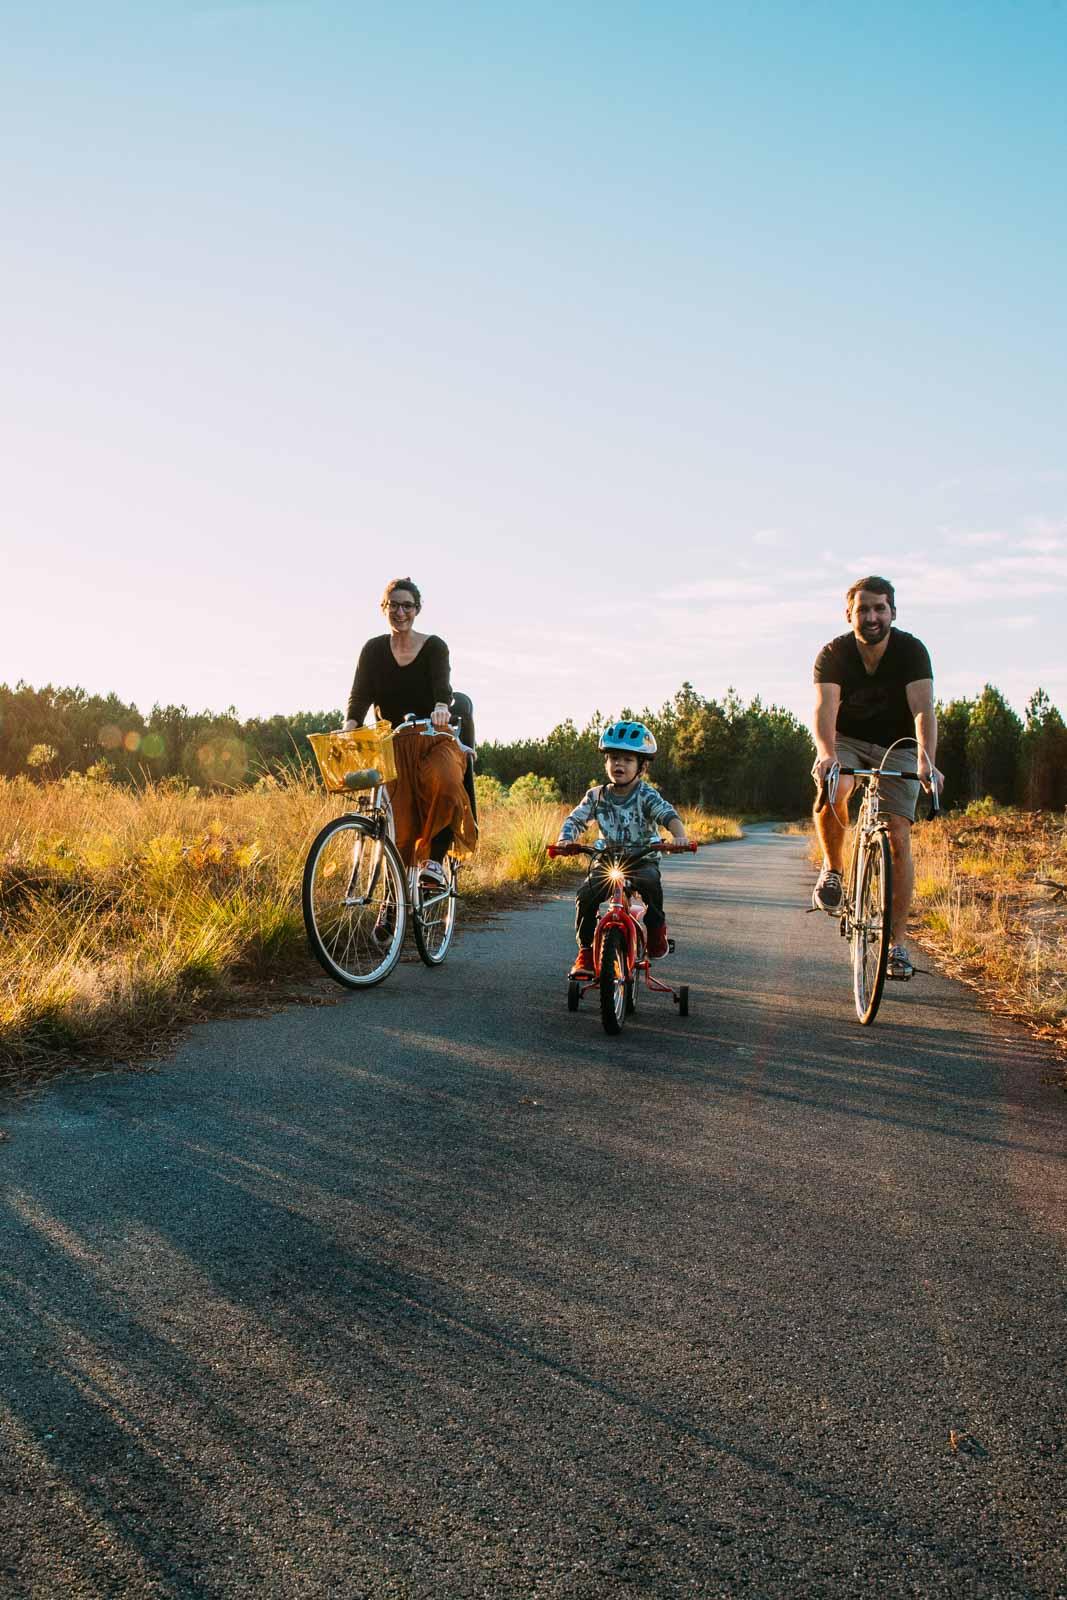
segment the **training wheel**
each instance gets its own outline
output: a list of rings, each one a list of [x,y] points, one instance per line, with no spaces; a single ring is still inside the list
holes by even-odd
[[[568,981],[567,998],[567,1008],[569,1012],[576,1012],[579,1008],[581,989],[578,980],[572,979]]]
[[[689,989],[688,985],[684,985],[679,988],[677,995],[677,1002],[680,1016],[687,1016],[689,1013]]]

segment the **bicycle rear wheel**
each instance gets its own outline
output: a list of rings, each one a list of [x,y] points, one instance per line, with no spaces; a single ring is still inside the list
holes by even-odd
[[[378,835],[374,824],[365,817],[349,814],[334,819],[323,828],[309,850],[303,877],[302,906],[309,943],[316,958],[333,980],[349,988],[369,987],[383,980],[399,961],[406,925],[406,899],[403,867],[392,840]]]
[[[457,909],[456,886],[456,862],[449,856],[444,864],[448,886],[445,890],[435,885],[423,888],[417,879],[413,905],[412,929],[418,953],[425,964],[432,967],[443,962],[453,938]]]
[[[611,929],[605,937],[602,948],[599,981],[601,1016],[605,1031],[613,1036],[620,1033],[626,1016],[627,984],[626,946],[622,933],[617,929]]]
[[[861,1024],[870,1024],[876,1016],[884,987],[889,949],[892,896],[892,868],[888,837],[885,831],[879,829],[864,838],[857,867],[855,899],[850,930],[855,1010]]]

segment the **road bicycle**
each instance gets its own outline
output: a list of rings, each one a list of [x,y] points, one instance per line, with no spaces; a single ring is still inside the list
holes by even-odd
[[[834,805],[841,775],[862,780],[862,797],[853,836],[839,919],[840,935],[849,941],[854,1005],[859,1023],[869,1025],[876,1017],[884,989],[891,938],[892,914],[892,861],[887,817],[880,810],[880,779],[888,777],[919,781],[919,773],[884,766],[889,750],[878,767],[866,769],[844,767],[835,762],[819,786],[815,811]],[[930,791],[934,813],[939,806],[935,787]]]
[[[374,728],[308,735],[328,791],[349,795],[353,807],[327,823],[313,841],[305,863],[302,892],[304,922],[311,950],[330,977],[347,988],[362,989],[382,982],[398,963],[409,922],[420,959],[431,968],[443,963],[452,941],[456,923],[458,862],[450,854],[443,863],[444,884],[436,882],[419,867],[405,868],[396,845],[393,811],[386,785],[398,776],[392,745],[397,737],[452,737],[469,758],[474,751],[461,740],[459,723],[439,730],[428,720],[410,716],[394,728],[382,721]]]
[[[670,994],[682,1017],[689,1014],[689,986],[684,984],[676,990],[652,977],[644,919],[645,905],[632,905],[631,895],[636,891],[628,874],[637,866],[658,854],[695,853],[697,845],[656,842],[639,848],[621,849],[600,840],[592,847],[573,842],[548,846],[549,857],[587,854],[603,874],[606,906],[601,909],[593,938],[594,978],[586,983],[576,977],[568,979],[567,1006],[572,1013],[578,1010],[583,995],[593,988],[599,993],[601,1019],[606,1033],[619,1035],[627,1016],[636,1010],[639,977],[649,991]],[[674,950],[674,940],[669,940],[669,950]]]

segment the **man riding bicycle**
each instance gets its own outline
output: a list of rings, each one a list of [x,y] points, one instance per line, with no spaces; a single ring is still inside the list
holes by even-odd
[[[867,576],[854,582],[846,593],[846,616],[852,630],[831,640],[819,653],[814,666],[816,697],[813,730],[817,754],[813,774],[820,787],[835,763],[856,768],[878,767],[889,747],[899,741],[911,742],[919,747],[915,765],[923,789],[940,788],[944,779],[935,765],[937,727],[930,656],[922,641],[893,626],[896,614],[894,586],[882,577]],[[908,979],[914,974],[905,941],[914,883],[910,833],[916,810],[919,782],[887,777],[880,784],[881,811],[887,815],[893,868],[891,945],[887,972],[891,978]],[[851,777],[841,776],[834,803],[814,812],[815,825],[824,860],[812,896],[813,906],[835,916],[840,914]]]

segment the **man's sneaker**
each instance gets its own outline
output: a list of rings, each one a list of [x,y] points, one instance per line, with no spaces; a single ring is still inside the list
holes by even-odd
[[[895,945],[890,948],[887,964],[887,975],[890,979],[907,980],[913,976],[914,972],[906,947],[902,945]]]
[[[660,958],[667,955],[670,949],[665,923],[653,930],[647,930],[647,951],[650,958]]]
[[[585,979],[592,980],[594,976],[594,960],[592,948],[581,947],[569,974],[571,979]]]
[[[842,900],[842,881],[840,872],[824,866],[820,872],[812,893],[812,904],[814,909],[836,914],[840,911]]]

